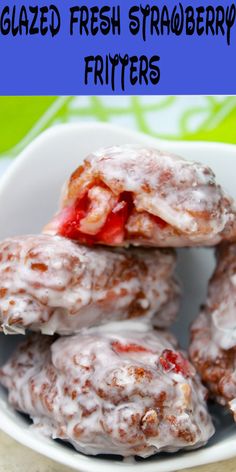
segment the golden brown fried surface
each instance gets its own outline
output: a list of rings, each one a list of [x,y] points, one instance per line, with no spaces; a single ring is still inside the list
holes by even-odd
[[[121,250],[117,251],[99,248],[94,249],[76,244],[65,238],[47,235],[35,235],[10,238],[0,243],[0,319],[2,328],[5,333],[23,332],[28,328],[48,334],[58,333],[63,334],[73,334],[82,328],[106,322],[143,316],[148,320],[152,319],[155,324],[160,327],[168,326],[175,316],[178,309],[179,289],[173,275],[175,264],[175,254],[170,250],[148,250],[134,249],[129,251]]]
[[[164,451],[172,452],[179,449],[200,447],[212,436],[214,429],[205,402],[206,391],[200,382],[193,367],[182,354],[176,350],[176,343],[170,334],[164,332],[160,333],[133,322],[120,322],[98,328],[91,328],[76,336],[60,338],[55,341],[50,337],[39,335],[32,336],[18,348],[13,356],[0,371],[0,381],[9,391],[9,401],[16,409],[29,414],[34,422],[34,426],[46,435],[70,442],[77,450],[87,454],[117,454],[125,456],[136,455],[147,457],[157,452]]]
[[[191,331],[190,356],[202,379],[209,389],[213,398],[223,405],[227,405],[231,410],[236,420],[236,244],[229,245],[225,244],[218,248],[217,253],[217,266],[209,284],[207,300],[199,315],[192,326]]]
[[[61,210],[45,229],[47,233],[58,234],[88,244],[102,244],[114,246],[124,246],[133,245],[170,247],[214,245],[223,240],[236,240],[236,212],[234,203],[218,184],[211,169],[200,163],[187,161],[180,157],[150,148],[143,148],[124,145],[101,149],[87,157],[82,165],[73,173],[65,187],[62,199]]]

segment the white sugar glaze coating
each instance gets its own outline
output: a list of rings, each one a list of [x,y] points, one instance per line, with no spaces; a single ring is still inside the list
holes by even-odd
[[[236,244],[222,244],[217,251],[217,265],[214,273],[209,283],[208,294],[206,302],[197,318],[194,322],[191,328],[191,332],[190,355],[196,367],[210,391],[212,395],[219,403],[230,407],[236,420]]]
[[[145,328],[141,322],[138,328],[137,323],[124,321],[105,325],[98,328],[86,329],[80,334],[74,336],[61,338],[53,342],[53,337],[34,335],[18,348],[11,358],[0,371],[0,381],[9,391],[9,402],[17,409],[30,415],[37,430],[53,438],[59,438],[71,443],[77,450],[87,454],[118,454],[124,456],[138,455],[146,457],[161,451],[173,452],[185,448],[189,449],[203,446],[215,431],[205,403],[206,389],[201,385],[194,369],[184,356],[176,350],[176,342],[170,334]]]
[[[210,168],[200,163],[187,161],[181,157],[151,148],[146,148],[124,145],[100,149],[86,158],[83,164],[72,175],[64,189],[61,204],[63,208],[46,228],[45,232],[62,234],[64,221],[69,217],[65,209],[70,209],[73,204],[87,192],[90,203],[88,215],[81,220],[78,226],[78,230],[91,236],[100,231],[109,212],[117,212],[124,192],[129,193],[132,197],[133,207],[130,211],[125,223],[124,234],[108,242],[98,237],[94,242],[122,246],[134,245],[170,247],[175,246],[215,245],[222,240],[236,240],[236,209],[233,201],[215,181],[215,176]],[[159,224],[155,217],[160,218]],[[82,237],[80,233],[78,239]]]
[[[84,327],[115,320],[137,317],[144,317],[149,321],[153,318],[153,323],[160,327],[168,326],[176,315],[178,308],[179,288],[173,276],[175,265],[175,253],[170,250],[148,250],[134,249],[130,251],[98,248],[94,249],[76,244],[65,238],[47,235],[34,235],[11,238],[0,243],[0,314],[1,326],[5,333],[24,332],[25,328],[40,330],[45,334],[72,334]]]

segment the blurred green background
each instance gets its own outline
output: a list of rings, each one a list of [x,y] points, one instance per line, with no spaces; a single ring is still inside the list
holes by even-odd
[[[0,152],[0,157],[14,157],[25,145],[46,128],[58,123],[77,121],[88,121],[97,120],[115,123],[121,126],[129,127],[157,137],[172,139],[220,141],[225,142],[236,143],[236,96],[174,96],[150,96],[132,97],[128,96],[98,97],[70,97],[0,97],[0,127],[1,131]]]

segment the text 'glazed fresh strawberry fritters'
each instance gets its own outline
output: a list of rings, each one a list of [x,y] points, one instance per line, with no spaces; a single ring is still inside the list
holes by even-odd
[[[209,284],[207,300],[198,317],[193,324],[191,330],[190,356],[204,382],[210,390],[212,397],[216,399],[220,404],[228,406],[232,412],[236,421],[236,244],[229,245],[223,244],[217,249],[217,266]]]
[[[194,368],[183,355],[177,351],[172,336],[164,332],[160,333],[136,322],[118,322],[95,328],[84,330],[83,334],[61,338],[54,342],[52,337],[35,334],[24,342],[0,371],[0,381],[9,391],[9,402],[18,410],[29,414],[36,428],[48,436],[68,441],[78,450],[86,454],[117,454],[125,456],[134,455],[146,457],[161,451],[171,452],[184,448],[195,448],[204,445],[213,434],[214,430],[205,402],[206,390],[200,383]]]
[[[200,163],[187,161],[183,158],[154,149],[124,145],[101,149],[87,157],[82,165],[73,173],[65,187],[61,202],[61,209],[52,221],[46,226],[44,231],[50,234],[58,234],[90,245],[99,243],[104,245],[121,246],[137,245],[163,247],[202,246],[216,245],[223,240],[236,240],[236,211],[233,201],[215,181],[215,176],[211,169]]]
[[[0,243],[0,322],[5,333],[23,332],[27,328],[41,331],[47,334],[72,334],[84,327],[95,325],[109,321],[143,316],[147,319],[153,318],[153,323],[159,327],[168,327],[178,311],[179,288],[173,276],[175,265],[175,254],[170,250],[134,249],[129,251],[98,248],[94,249],[79,245],[61,237],[46,235],[34,235],[11,238]]]

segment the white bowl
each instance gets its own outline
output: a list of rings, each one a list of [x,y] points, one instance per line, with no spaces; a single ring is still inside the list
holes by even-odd
[[[134,143],[155,146],[184,156],[189,159],[201,161],[214,169],[218,180],[235,199],[236,197],[235,177],[236,173],[236,146],[212,143],[174,142],[160,141],[147,136],[110,125],[109,124],[73,124],[56,126],[42,134],[26,148],[10,167],[0,183],[0,238],[20,234],[39,232],[55,211],[61,186],[68,176],[87,154],[101,146],[126,143]],[[109,458],[86,457],[69,447],[47,439],[30,430],[28,420],[8,405],[6,392],[0,388],[0,428],[23,444],[57,461],[80,471],[99,472],[132,471],[134,467],[140,472],[152,472],[154,467],[160,472],[169,472],[225,459],[236,455],[236,429],[231,417],[219,407],[215,407],[213,413],[216,417],[216,434],[206,447],[195,451],[172,454],[164,454],[136,462],[132,460],[119,461]],[[208,280],[214,265],[212,249],[196,249],[194,250],[179,250],[178,270],[184,287],[184,297],[180,315],[174,329],[183,345],[187,345],[187,330],[189,323],[197,313],[199,305],[204,299]],[[0,335],[0,364],[2,364],[21,337]]]

